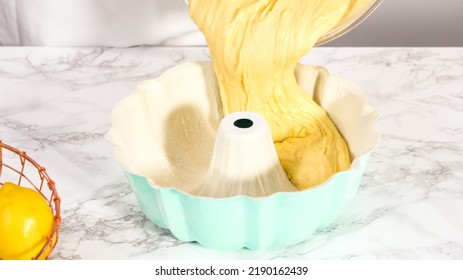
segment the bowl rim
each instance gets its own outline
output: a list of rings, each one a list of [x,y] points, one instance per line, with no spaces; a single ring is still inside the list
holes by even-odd
[[[383,0],[375,0],[370,6],[360,11],[348,21],[345,23],[330,31],[319,39],[315,45],[316,46],[320,46],[330,42],[346,34],[354,29],[364,21],[379,7]]]
[[[375,0],[371,5],[355,14],[350,20],[328,32],[321,37],[320,38],[314,46],[320,46],[330,42],[346,34],[354,29],[370,16],[375,10],[379,7],[383,0]],[[183,0],[188,6],[189,4],[189,0]]]
[[[356,172],[361,168],[360,164],[360,160],[370,155],[379,145],[381,137],[381,134],[377,124],[380,115],[376,109],[368,103],[368,102],[365,92],[362,91],[362,95],[365,99],[363,111],[367,110],[372,112],[374,117],[371,127],[375,138],[371,143],[369,149],[355,157],[352,161],[349,169],[337,172],[331,175],[327,180],[320,184],[306,189],[293,192],[281,191],[283,192],[277,192],[267,196],[257,197],[253,197],[242,194],[228,197],[210,197],[194,195],[175,187],[164,186],[160,186],[154,183],[150,178],[127,169],[122,166],[116,157],[116,161],[122,169],[126,172],[146,179],[148,183],[153,189],[163,191],[177,192],[181,195],[196,199],[211,200],[221,200],[244,199],[255,201],[264,201],[268,199],[274,199],[278,196],[290,196],[317,190],[327,186],[333,181],[335,177],[341,174],[348,174]],[[164,77],[175,71],[175,68],[189,64],[203,65],[205,63],[212,63],[212,61],[189,61],[174,66],[170,68],[157,77],[153,79],[141,81],[139,85],[147,83],[160,83]],[[112,140],[110,136],[114,128],[113,124],[109,131],[105,135],[105,139],[113,145],[115,154],[118,147]],[[135,92],[125,97],[116,104],[111,113],[111,120],[113,117],[114,109],[126,99],[136,94],[138,90],[135,90]],[[330,74],[328,76],[352,83],[354,83],[344,78]]]

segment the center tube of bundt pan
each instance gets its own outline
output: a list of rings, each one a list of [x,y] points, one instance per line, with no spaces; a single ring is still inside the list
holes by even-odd
[[[277,192],[289,192],[298,190],[289,180],[279,161],[274,145],[269,126],[263,116],[253,112],[243,111],[230,114],[224,117],[220,124],[217,135],[213,154],[207,176],[198,190],[197,195],[201,196],[219,198],[243,195],[254,197],[265,197]]]

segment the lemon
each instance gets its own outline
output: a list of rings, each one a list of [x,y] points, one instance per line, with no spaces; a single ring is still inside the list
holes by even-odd
[[[12,183],[5,183],[0,189],[0,259],[31,259],[36,257],[47,242],[47,238],[51,232],[54,218],[52,211],[47,202],[41,194],[35,190],[19,186]],[[41,258],[45,258],[51,250],[49,245]]]

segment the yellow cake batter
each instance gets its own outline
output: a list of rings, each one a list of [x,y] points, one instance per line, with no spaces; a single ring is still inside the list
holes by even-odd
[[[300,189],[305,189],[322,183],[336,172],[350,168],[350,159],[348,147],[325,111],[297,86],[294,73],[298,60],[308,52],[322,36],[352,18],[352,16],[372,4],[372,0],[189,0],[190,14],[205,36],[210,49],[220,89],[220,95],[224,114],[240,111],[252,111],[263,115],[269,124],[279,159],[291,182]]]

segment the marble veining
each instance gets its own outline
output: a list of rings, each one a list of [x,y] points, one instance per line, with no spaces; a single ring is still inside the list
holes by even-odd
[[[302,63],[323,65],[332,73],[349,79],[361,85],[367,93],[369,102],[382,113],[378,123],[382,134],[382,140],[377,150],[372,154],[358,193],[337,221],[330,227],[317,233],[307,242],[283,249],[260,251],[243,250],[228,252],[210,250],[193,243],[183,243],[174,238],[169,231],[157,227],[144,217],[124,176],[114,159],[112,146],[103,137],[110,127],[110,111],[119,100],[132,93],[138,82],[156,77],[167,69],[181,62],[210,59],[206,48],[48,48],[2,47],[0,51],[0,140],[25,151],[47,168],[57,185],[62,200],[63,224],[59,243],[52,255],[52,259],[351,259],[463,259],[463,48],[318,48],[302,59]]]

